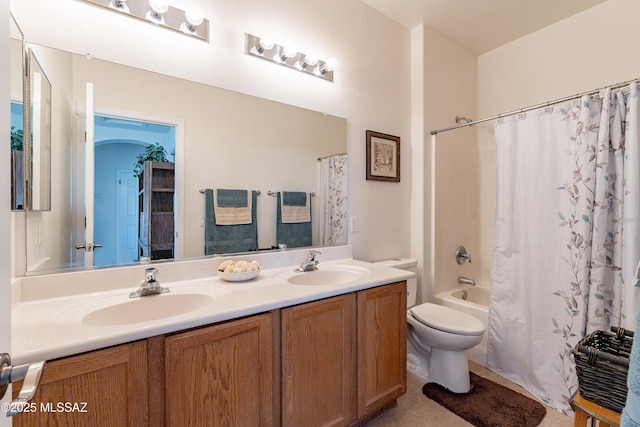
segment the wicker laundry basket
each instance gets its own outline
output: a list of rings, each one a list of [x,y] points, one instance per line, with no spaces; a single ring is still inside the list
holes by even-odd
[[[633,332],[627,331],[621,328],[611,328],[612,332],[599,330],[591,333],[580,340],[573,350],[578,378],[580,394],[586,399],[617,412],[622,412],[626,402],[627,390],[627,378],[631,349],[633,341]]]

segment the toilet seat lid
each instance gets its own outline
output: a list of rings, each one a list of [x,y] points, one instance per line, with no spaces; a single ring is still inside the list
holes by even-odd
[[[471,315],[448,307],[431,303],[423,303],[410,309],[412,316],[421,323],[432,328],[461,335],[482,335],[485,331],[485,326],[482,321]]]

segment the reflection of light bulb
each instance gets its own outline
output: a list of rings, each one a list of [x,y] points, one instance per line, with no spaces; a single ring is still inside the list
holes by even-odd
[[[149,0],[148,2],[151,9],[147,14],[146,17],[153,22],[158,23],[164,23],[164,19],[163,14],[166,13],[169,8],[168,1],[164,0]]]

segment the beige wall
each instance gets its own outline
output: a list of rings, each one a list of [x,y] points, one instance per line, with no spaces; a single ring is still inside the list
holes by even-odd
[[[430,170],[430,161],[433,147],[428,135],[425,144],[425,187],[427,196],[435,208],[426,218],[433,230],[431,254],[431,285],[423,284],[422,302],[429,300],[431,294],[457,286],[457,275],[475,276],[476,264],[457,265],[454,255],[457,245],[465,245],[473,257],[478,251],[478,177],[479,169],[474,141],[475,137],[472,128],[437,134],[435,146],[435,170]],[[455,125],[455,116],[476,117],[475,107],[476,99],[476,56],[469,51],[432,29],[425,27],[424,44],[425,126],[427,132]]]
[[[487,117],[640,77],[640,57],[637,46],[640,34],[637,18],[640,14],[640,2],[633,0],[610,0],[530,35],[482,55],[478,59],[478,116]],[[493,230],[493,207],[495,203],[495,153],[492,123],[478,127],[477,163],[481,169],[480,204],[480,246],[479,253],[482,266],[482,277],[488,278],[490,273]]]

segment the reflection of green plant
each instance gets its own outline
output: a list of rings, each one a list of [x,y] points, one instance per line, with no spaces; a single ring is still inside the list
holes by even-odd
[[[17,131],[13,125],[11,128],[11,150],[22,151],[23,151],[23,131],[18,129]]]
[[[162,162],[169,162],[167,153],[163,146],[157,142],[152,144],[148,144],[143,152],[137,155],[137,160],[134,164],[134,176],[140,178],[141,176],[145,161]]]

